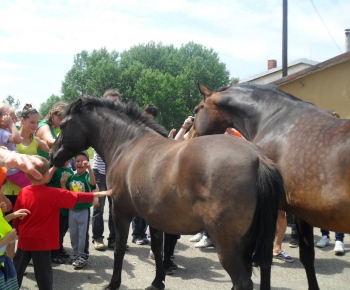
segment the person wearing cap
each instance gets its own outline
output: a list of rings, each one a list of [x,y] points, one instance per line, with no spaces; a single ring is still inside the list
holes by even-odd
[[[73,251],[70,261],[75,268],[75,269],[84,268],[87,264],[89,253],[89,234],[90,208],[92,205],[91,201],[86,203],[77,203],[73,209],[69,210],[68,220],[71,243]],[[87,151],[83,151],[74,156],[74,162],[76,169],[76,173],[67,178],[66,176],[61,179],[61,185],[63,189],[68,189],[74,192],[91,192],[96,190],[96,179],[89,162],[89,156]]]

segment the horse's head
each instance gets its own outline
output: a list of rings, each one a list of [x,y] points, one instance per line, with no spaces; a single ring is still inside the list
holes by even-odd
[[[80,151],[85,150],[89,147],[88,140],[88,136],[89,132],[87,132],[86,127],[82,122],[81,116],[83,109],[83,104],[82,99],[78,99],[67,106],[64,116],[65,116],[60,125],[61,131],[51,150],[50,156],[50,160],[52,164],[58,167],[62,167],[66,161],[70,159],[74,156]]]
[[[229,127],[227,120],[223,119],[220,112],[217,107],[217,93],[210,90],[201,84],[198,83],[198,88],[203,97],[202,101],[196,106],[194,110],[195,116],[195,120],[193,125],[193,129],[198,136],[205,135],[216,134],[220,134],[224,133],[227,127]]]

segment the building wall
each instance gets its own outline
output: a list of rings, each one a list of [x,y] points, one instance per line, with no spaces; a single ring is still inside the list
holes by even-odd
[[[331,67],[325,68],[316,72],[290,82],[286,84],[279,85],[279,88],[292,95],[305,101],[310,102],[325,110],[334,110],[338,112],[342,118],[350,119],[350,60],[337,64]]]

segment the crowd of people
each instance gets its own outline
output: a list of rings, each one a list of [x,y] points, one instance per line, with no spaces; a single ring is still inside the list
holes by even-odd
[[[60,125],[66,104],[60,102],[54,105],[46,117],[41,122],[39,112],[29,104],[25,105],[21,113],[19,130],[16,126],[17,117],[13,109],[7,105],[0,105],[0,132],[0,262],[11,276],[4,277],[4,271],[0,271],[0,289],[17,289],[21,286],[27,265],[32,261],[39,289],[52,289],[53,281],[52,263],[62,264],[68,261],[76,269],[85,267],[89,260],[89,242],[90,218],[92,226],[92,243],[94,248],[99,251],[115,247],[116,232],[112,217],[112,206],[111,191],[107,190],[105,163],[95,151],[92,168],[87,150],[79,153],[71,160],[67,160],[63,168],[57,168],[49,163],[48,159],[50,150],[57,137],[57,129]],[[295,261],[281,248],[287,225],[286,212],[279,211],[273,257],[288,262]],[[173,261],[175,247],[180,236],[164,233],[163,264],[167,275],[171,275],[178,267]],[[132,243],[139,245],[147,245],[152,237],[147,230],[148,225],[142,217],[137,216],[132,219]],[[188,116],[176,135],[176,128],[170,131],[169,138],[179,141],[186,139],[186,133],[194,121],[194,117]],[[190,238],[196,248],[203,248],[215,246],[207,232],[201,232]],[[335,253],[344,254],[343,234],[336,232]],[[103,97],[112,101],[122,101],[118,91],[111,89],[106,91]],[[152,119],[157,118],[157,108],[149,103],[142,113]],[[322,229],[322,237],[316,247],[326,247],[330,241],[329,232]],[[106,201],[108,201],[108,225],[107,246],[105,242],[104,213]],[[298,234],[293,223],[290,247],[298,247]],[[64,237],[69,232],[71,245],[70,256],[63,246]],[[225,133],[236,137],[243,138],[239,131],[228,127]],[[149,258],[154,259],[153,251],[150,251]]]

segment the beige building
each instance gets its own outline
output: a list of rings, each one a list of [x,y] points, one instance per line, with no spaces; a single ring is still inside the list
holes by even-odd
[[[282,67],[276,67],[276,61],[272,60],[268,60],[268,71],[262,73],[242,80],[239,83],[248,82],[263,84],[274,84],[284,91],[296,97],[308,102],[312,103],[325,110],[334,110],[338,112],[342,118],[346,118],[350,119],[350,51],[320,63],[303,59],[288,64],[288,76],[281,78],[282,72]]]

